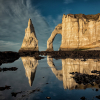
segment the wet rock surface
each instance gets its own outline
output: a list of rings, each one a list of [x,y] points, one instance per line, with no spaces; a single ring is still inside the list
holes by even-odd
[[[36,56],[34,57],[38,60],[44,59],[42,58],[45,58],[40,56],[45,56],[50,55],[51,58],[59,59],[74,58],[72,59],[81,58],[79,59],[83,58],[82,62],[83,61],[87,61],[85,60],[90,58],[93,59],[99,59],[100,57],[100,51],[98,50],[96,50],[92,51],[94,50],[90,51],[81,51],[77,50],[75,51],[26,51],[18,52],[8,51],[0,52],[0,65],[2,65],[2,63],[8,63],[13,62],[19,58],[19,57],[30,56]]]
[[[84,61],[87,61],[85,60],[91,58],[92,59],[96,59],[100,58],[100,50],[96,50],[86,51],[75,50],[77,51],[25,51],[19,52],[19,54],[21,57],[24,56],[39,56],[37,55],[45,56],[50,55],[52,58],[59,59],[74,58],[72,59],[79,58],[84,58],[83,62]]]
[[[20,92],[14,92],[10,93],[12,94],[12,96],[16,97],[18,93],[19,94],[23,92],[22,91]]]
[[[40,50],[39,55],[44,55],[44,56],[49,55],[53,58],[58,59],[73,58],[73,59],[76,58],[84,58],[84,61],[87,59],[91,58],[94,59],[100,58],[100,51],[99,50],[89,51],[81,51],[77,50],[75,51],[50,51],[52,52],[48,51],[41,51]]]
[[[9,90],[11,86],[4,85],[6,86],[4,87],[0,87],[0,91]]]
[[[28,52],[25,51],[23,52],[19,52],[20,57],[24,57],[28,56],[33,57],[37,60],[40,60],[45,58],[40,56],[39,57],[40,53],[39,51],[26,51]]]
[[[79,99],[83,100],[86,100],[86,98],[84,96]]]
[[[18,52],[20,56],[20,57],[29,56],[38,56],[40,54],[39,51],[20,51],[22,52]]]
[[[95,97],[99,99],[100,99],[100,95],[99,95],[97,96]]]
[[[9,63],[13,62],[19,58],[19,56],[20,58],[19,53],[11,51],[3,51],[5,52],[0,52],[0,65],[2,65],[2,63]]]
[[[96,71],[97,73],[97,75],[92,75],[84,74],[76,72],[73,72],[69,73],[74,75],[72,78],[77,82],[75,83],[81,84],[85,84],[83,85],[90,84],[93,86],[94,86],[94,83],[98,84],[98,87],[100,87],[99,84],[100,86],[100,74],[97,72],[100,72],[100,71]],[[91,72],[93,72],[92,70]],[[98,74],[99,74],[99,75],[98,76]]]
[[[0,72],[3,71],[3,72],[6,71],[15,71],[19,68],[13,67],[9,68],[0,68]]]
[[[51,99],[51,97],[46,97],[46,99]]]
[[[32,90],[26,91],[14,92],[11,93],[11,95],[15,97],[19,94],[27,92],[28,93],[21,96],[23,97],[27,96],[35,92],[40,92],[40,90],[41,89],[37,88]]]

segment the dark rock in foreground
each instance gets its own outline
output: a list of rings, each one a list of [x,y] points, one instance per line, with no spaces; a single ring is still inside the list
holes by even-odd
[[[13,62],[19,58],[19,56],[20,58],[19,53],[10,51],[3,51],[5,52],[0,52],[0,65],[3,63],[9,63]]]
[[[40,89],[36,88],[38,89],[29,90],[28,92],[27,90],[27,94],[21,96],[24,97],[37,91],[38,92],[40,92]],[[12,92],[12,94],[11,92],[12,96],[16,97],[17,95],[18,94],[25,93],[26,91],[23,91],[19,92]]]
[[[6,71],[15,71],[19,68],[13,67],[9,68],[0,68],[0,72],[3,71],[3,72]]]
[[[98,84],[98,88],[100,84],[100,73],[97,72],[100,72],[100,71],[97,71],[96,74],[98,75],[92,75],[79,73],[77,72],[76,72],[69,73],[74,75],[72,78],[77,82],[75,83],[81,84],[85,84],[83,85],[90,84],[93,86],[95,85],[93,84]],[[93,72],[92,70],[91,72]]]
[[[86,98],[84,96],[79,99],[83,100],[86,100]]]
[[[52,58],[59,59],[74,58],[72,59],[80,58],[84,58],[84,62],[86,58],[87,59],[90,59],[88,58],[95,59],[100,58],[100,51],[99,50],[95,50],[93,51],[50,51],[52,52],[48,51],[40,51],[39,54],[42,55],[47,56],[45,55],[50,55]]]
[[[7,89],[8,90],[9,90],[11,86],[7,86],[7,85],[4,87],[0,87],[0,91],[3,91]]]
[[[97,96],[95,97],[99,99],[100,99],[100,95],[99,95]]]
[[[84,60],[82,61],[86,61],[86,59],[99,59],[100,57],[100,51],[98,50],[93,50],[95,51],[91,50],[93,51],[28,51],[14,52],[10,51],[0,52],[0,66],[2,63],[6,63],[13,62],[19,58],[19,57],[28,56],[35,56],[36,59],[39,60],[43,58],[43,57],[38,56],[40,55],[44,55],[45,56],[49,55],[53,58],[58,59],[67,59],[65,58],[79,59],[83,58]]]

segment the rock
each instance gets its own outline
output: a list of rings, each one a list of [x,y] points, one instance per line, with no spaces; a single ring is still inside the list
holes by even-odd
[[[46,97],[47,99],[51,99],[51,97]]]
[[[56,35],[58,34],[62,34],[62,24],[58,24],[55,28],[50,37],[47,41],[47,50],[45,51],[54,51],[53,48],[53,41]]]
[[[37,91],[38,92],[40,92],[40,90],[41,89],[37,88],[33,90],[24,91],[18,92],[13,92],[12,93],[11,92],[12,96],[16,97],[18,95],[16,94],[21,94],[27,92],[27,94],[21,96],[23,97],[28,96],[28,95],[33,93]]]
[[[98,91],[98,89],[95,90]]]
[[[19,59],[19,53],[11,51],[3,51],[5,52],[0,52],[0,65],[2,65],[2,63],[11,63],[18,59]]]
[[[22,45],[19,51],[19,52],[26,51],[38,51],[38,40],[37,40],[35,32],[31,19],[29,19],[28,24],[28,26],[25,30],[25,37],[24,37]]]
[[[79,99],[83,100],[86,100],[86,98],[84,96]]]
[[[15,71],[19,68],[13,67],[9,68],[0,68],[0,72],[3,71],[3,72],[6,71]]]
[[[3,91],[7,89],[8,90],[12,88],[10,88],[11,86],[4,85],[6,86],[4,87],[0,87],[0,91]]]
[[[20,92],[14,92],[10,93],[12,94],[12,96],[16,97],[18,95],[16,94],[22,93],[22,91]]]
[[[99,99],[100,99],[100,95],[99,95],[97,96],[95,97]]]
[[[59,32],[62,36],[61,45],[59,49],[59,50],[64,51],[68,50],[81,49],[86,49],[91,48],[100,47],[100,33],[99,35],[100,31],[100,14],[92,15],[76,14],[70,14],[66,15],[63,15],[62,20],[62,24],[58,24],[52,33],[50,37],[47,42],[47,50],[53,51],[53,44],[52,44],[55,37]]]

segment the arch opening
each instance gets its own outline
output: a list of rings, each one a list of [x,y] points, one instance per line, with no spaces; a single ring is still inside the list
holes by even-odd
[[[57,34],[53,40],[53,50],[55,51],[59,51],[60,45],[61,47],[61,42],[62,38],[61,34]]]

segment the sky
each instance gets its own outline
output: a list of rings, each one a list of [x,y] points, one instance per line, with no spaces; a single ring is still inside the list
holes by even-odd
[[[33,25],[35,29],[36,36],[38,40],[39,51],[45,51],[47,48],[47,41],[49,38],[52,32],[59,23],[62,23],[62,18],[63,14],[79,14],[81,13],[86,15],[91,14],[95,14],[100,13],[100,0],[0,0],[0,51],[15,51],[17,52],[21,47],[24,37],[25,33],[25,29],[27,28],[29,18],[31,18]],[[57,35],[56,35],[55,39],[53,42],[53,46],[54,50],[58,50],[61,44],[61,38],[62,38],[60,34],[59,34]]]

